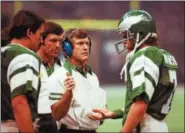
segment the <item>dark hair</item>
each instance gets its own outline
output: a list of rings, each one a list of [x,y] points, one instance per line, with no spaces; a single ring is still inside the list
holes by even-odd
[[[9,35],[11,39],[14,38],[20,39],[21,38],[26,36],[27,32],[27,31],[29,28],[31,32],[35,33],[41,25],[45,22],[44,19],[39,16],[38,16],[34,13],[30,11],[22,10],[20,10],[13,18],[13,20],[10,27],[10,31]]]
[[[47,36],[47,35],[51,33],[54,34],[59,35],[63,33],[64,31],[64,30],[59,24],[52,22],[46,22],[44,25],[44,32],[42,34],[43,41]]]
[[[145,42],[145,43],[150,45],[153,46],[158,46],[158,38],[153,37],[149,37]]]

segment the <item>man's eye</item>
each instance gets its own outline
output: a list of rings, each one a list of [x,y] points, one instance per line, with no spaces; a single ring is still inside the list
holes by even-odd
[[[80,45],[81,45],[85,44],[82,42],[77,43]]]
[[[59,40],[54,39],[49,41],[53,42],[57,42]]]
[[[127,39],[127,38],[126,34],[124,37],[123,35],[123,39]]]

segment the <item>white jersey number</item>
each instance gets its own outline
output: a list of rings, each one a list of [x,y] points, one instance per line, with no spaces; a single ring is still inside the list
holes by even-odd
[[[173,91],[165,104],[164,103],[161,111],[162,114],[168,114],[168,113],[170,109],[170,107],[172,100],[175,90],[175,89],[177,85],[177,74],[175,70],[169,70],[168,73],[169,71],[169,76],[170,82],[174,84],[174,86]],[[170,55],[171,56],[168,55],[167,57],[165,54],[165,59],[166,63],[170,64],[171,65],[177,65],[177,64],[174,57]]]

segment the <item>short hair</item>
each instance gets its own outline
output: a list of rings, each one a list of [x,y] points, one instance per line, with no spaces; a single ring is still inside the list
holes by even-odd
[[[29,28],[31,32],[35,33],[42,24],[45,23],[45,20],[39,16],[34,13],[30,11],[24,10],[20,10],[13,18],[13,20],[10,26],[10,30],[9,34],[10,38],[15,38],[19,39],[26,36],[27,32],[27,31]]]
[[[80,39],[86,38],[87,37],[89,41],[90,48],[91,50],[91,39],[87,32],[85,31],[87,30],[79,29],[71,28],[67,30],[64,35],[64,40],[67,39],[72,43],[72,46],[70,47],[74,48],[72,41],[72,40],[74,37]]]
[[[67,36],[69,40],[70,38],[70,40],[75,37],[78,38],[84,38],[88,37],[89,39],[89,37],[86,31],[82,29],[72,29],[74,30],[70,29],[69,28],[70,31]]]
[[[44,25],[44,32],[42,34],[42,39],[45,40],[45,39],[47,36],[47,35],[52,33],[53,34],[59,35],[63,33],[64,31],[64,29],[62,28],[63,27],[58,24],[53,22],[46,22]]]
[[[89,40],[91,46],[91,39],[86,31],[87,30],[80,29],[70,28],[72,29],[68,29],[65,33],[64,38],[66,38],[71,41],[73,41],[71,40],[75,37],[81,39],[86,38],[86,36]]]

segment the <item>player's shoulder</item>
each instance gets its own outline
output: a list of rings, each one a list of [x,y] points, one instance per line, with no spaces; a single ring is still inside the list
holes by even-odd
[[[41,61],[40,57],[33,51],[32,51],[29,49],[25,47],[18,45],[13,44],[9,44],[7,49],[6,49],[7,51],[7,55],[13,58],[19,56],[25,56],[25,60],[26,60],[30,57],[33,58],[33,57],[39,61]]]
[[[160,49],[161,54],[166,55],[174,56],[173,55],[170,51],[164,49]]]
[[[161,52],[161,49],[155,46],[148,46],[139,50],[135,53],[134,53],[132,58],[131,59],[132,63],[134,60],[137,60],[141,58],[147,58],[147,60],[150,60],[156,64],[159,64],[157,65],[161,64],[162,60],[163,60],[163,56]]]
[[[174,68],[177,69],[178,68],[178,64],[175,58],[172,53],[166,50],[162,49],[161,48],[161,52],[163,56],[163,61],[164,65],[170,68]]]
[[[136,54],[136,55],[140,55],[151,56],[155,56],[153,55],[157,56],[155,55],[161,55],[161,49],[159,47],[153,46],[147,46],[147,47],[140,49]]]

